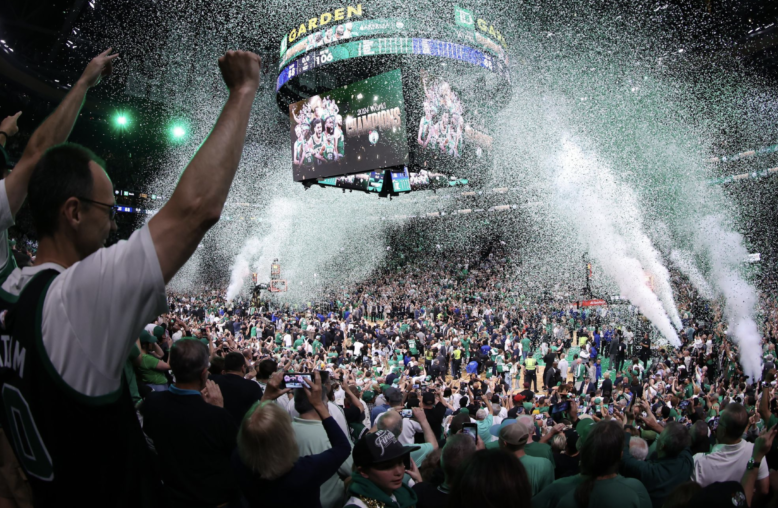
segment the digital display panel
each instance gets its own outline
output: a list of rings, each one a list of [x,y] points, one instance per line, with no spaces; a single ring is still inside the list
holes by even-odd
[[[466,62],[490,70],[510,81],[509,70],[506,64],[501,60],[489,53],[463,45],[449,42],[428,39],[398,37],[394,38],[368,39],[344,43],[310,52],[293,61],[287,66],[281,70],[277,79],[277,92],[290,80],[315,68],[339,61],[366,56],[401,54],[415,54],[448,58]]]
[[[291,125],[291,137],[293,176],[295,181],[358,173],[364,173],[375,169],[407,165],[408,161],[405,108],[400,70],[394,70],[291,104],[289,110]]]
[[[379,192],[382,190],[385,170],[380,170],[367,173],[363,173],[330,178],[325,179],[321,179],[316,183],[327,186],[332,186],[340,188],[368,192]]]
[[[438,173],[434,173],[426,170],[422,170],[418,172],[413,172],[409,174],[409,185],[412,190],[425,190],[448,187],[449,185],[449,179],[445,175]]]
[[[401,170],[392,170],[391,174],[392,192],[396,193],[407,192],[411,192],[411,187],[408,169],[409,168],[405,167]]]
[[[434,74],[422,69],[420,73],[422,87],[420,117],[415,129],[416,158],[415,162],[417,166],[432,169],[444,167],[457,160],[476,161],[491,151],[493,139],[486,131],[481,111],[476,107],[475,99],[471,94],[470,101],[463,98],[461,94],[453,88],[447,78]],[[418,111],[418,103],[413,110]]]
[[[410,34],[421,34],[429,30],[429,24],[422,21],[399,18],[385,18],[380,19],[341,23],[304,36],[288,46],[286,36],[282,42],[279,69],[285,66],[288,62],[304,53],[327,46],[340,44],[353,38],[381,36],[400,36]],[[434,27],[448,38],[456,39],[492,52],[507,65],[508,61],[507,53],[501,45],[477,31],[464,29],[456,26]]]

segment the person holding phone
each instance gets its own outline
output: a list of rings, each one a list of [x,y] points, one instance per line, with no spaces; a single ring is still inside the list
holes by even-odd
[[[283,506],[292,504],[302,506],[321,507],[320,487],[335,474],[349,455],[351,447],[348,439],[330,413],[323,392],[321,374],[315,370],[311,385],[302,388],[309,403],[319,416],[332,447],[321,453],[301,457],[289,414],[273,401],[291,390],[282,386],[282,373],[278,372],[271,376],[261,402],[256,403],[243,420],[238,434],[236,450],[233,454],[231,462],[239,484],[250,506]]]

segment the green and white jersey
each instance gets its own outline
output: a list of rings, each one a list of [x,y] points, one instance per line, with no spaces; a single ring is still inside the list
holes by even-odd
[[[0,415],[4,429],[28,478],[38,505],[47,506],[83,495],[83,472],[92,469],[95,490],[91,493],[103,505],[146,505],[140,498],[147,487],[137,487],[148,481],[149,464],[146,459],[145,443],[123,373],[127,357],[145,324],[167,311],[164,280],[148,227],[143,227],[128,240],[98,251],[67,269],[54,264],[14,269],[5,275],[0,286],[0,301],[7,310],[5,334],[0,336],[0,389],[3,405]],[[0,225],[12,224],[4,182],[0,187]],[[89,428],[89,439],[76,439],[72,437]],[[99,461],[104,467],[94,469],[94,462]]]

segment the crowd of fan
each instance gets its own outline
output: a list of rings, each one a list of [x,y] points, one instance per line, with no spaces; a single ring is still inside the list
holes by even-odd
[[[413,262],[332,295],[325,303],[292,306],[256,301],[227,302],[218,290],[186,295],[164,292],[168,284],[219,218],[238,165],[259,80],[259,58],[250,52],[228,51],[218,62],[229,95],[217,122],[182,175],[173,196],[157,214],[128,240],[105,248],[109,233],[116,228],[112,186],[101,160],[83,147],[65,144],[89,90],[110,74],[117,55],[108,50],[94,58],[51,116],[35,130],[13,172],[0,182],[0,324],[3,344],[0,377],[4,407],[0,414],[0,502],[5,506],[158,506],[178,507],[273,506],[328,507],[591,507],[769,506],[778,503],[774,441],[778,426],[775,372],[778,308],[772,295],[760,299],[758,323],[763,339],[763,370],[760,381],[745,376],[717,302],[705,302],[679,276],[673,280],[683,324],[680,347],[666,347],[645,320],[628,304],[581,309],[567,299],[521,296],[509,261],[496,253],[478,258]],[[28,194],[38,244],[23,246],[32,267],[16,261],[5,238]],[[0,122],[0,145],[16,133],[19,113]]]
[[[443,507],[490,501],[489,506],[585,507],[595,502],[609,506],[672,507],[726,502],[735,506],[765,505],[772,501],[769,464],[778,464],[771,448],[778,416],[774,391],[774,346],[778,309],[772,300],[762,300],[765,383],[750,384],[737,361],[737,346],[730,342],[717,305],[703,302],[681,283],[682,348],[665,347],[633,308],[578,308],[575,304],[533,300],[510,291],[505,259],[493,254],[481,260],[458,263],[439,260],[413,264],[371,282],[344,290],[324,304],[294,306],[242,301],[228,303],[216,290],[198,295],[169,294],[170,313],[147,327],[135,357],[138,407],[148,439],[155,445],[169,502],[176,506],[215,505],[242,499],[252,505]],[[203,392],[197,411],[181,409],[181,387]],[[189,355],[200,354],[192,372],[183,373],[177,355]],[[196,439],[214,446],[187,451],[186,444]],[[285,384],[297,381],[305,387],[290,390]]]

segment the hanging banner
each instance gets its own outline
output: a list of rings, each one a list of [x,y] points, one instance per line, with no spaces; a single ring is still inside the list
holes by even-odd
[[[600,299],[591,299],[593,300],[588,300],[580,301],[579,303],[579,307],[583,307],[600,306],[607,305],[607,301]]]

